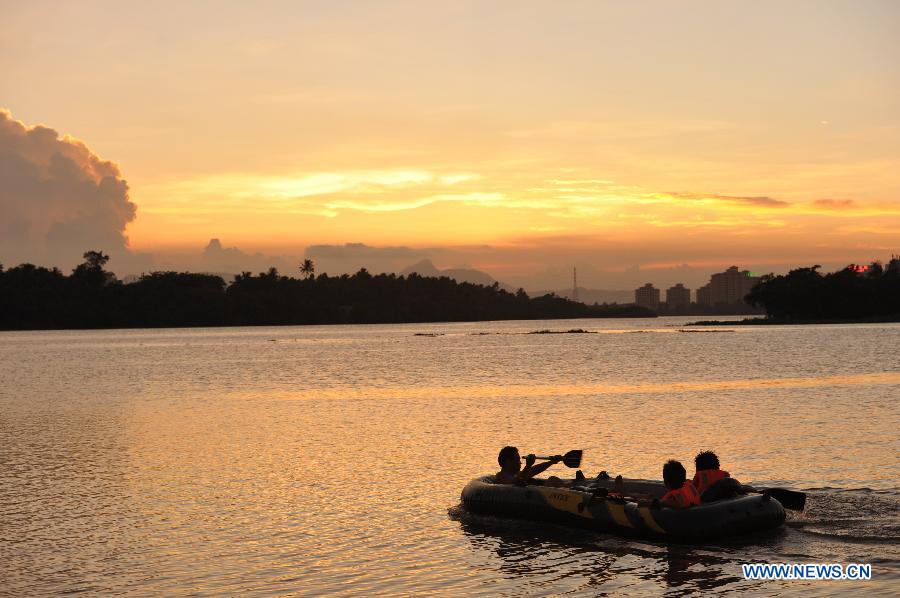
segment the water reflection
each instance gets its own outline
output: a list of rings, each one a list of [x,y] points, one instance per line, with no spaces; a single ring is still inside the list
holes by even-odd
[[[115,575],[118,583],[127,582],[133,569],[126,564],[127,556],[139,542],[140,530],[122,523],[131,521],[131,508],[127,486],[128,457],[122,432],[123,419],[91,409],[76,410],[54,409],[46,403],[35,404],[30,418],[18,421],[15,427],[0,417],[0,519],[0,580],[0,594],[11,588],[30,588],[30,593],[53,593],[54,588],[65,587],[71,591],[101,593],[109,589],[109,578],[90,568],[72,567],[69,555],[76,553],[88,562],[103,563],[107,572]]]
[[[507,521],[491,517],[472,515],[458,508],[451,511],[450,517],[459,522],[460,528],[472,545],[474,558],[478,560],[480,566],[494,569],[508,580],[517,582],[535,590],[549,584],[556,588],[565,587],[572,589],[601,586],[612,578],[610,569],[619,558],[617,554],[601,550],[591,544],[597,538],[592,534],[549,525],[545,526],[521,521]]]
[[[881,373],[793,378],[761,378],[709,381],[692,381],[632,384],[614,383],[593,384],[587,383],[562,385],[532,384],[526,385],[511,383],[500,386],[496,384],[455,386],[451,384],[430,387],[419,384],[413,386],[399,387],[395,385],[382,386],[356,385],[349,389],[343,386],[297,391],[277,390],[277,396],[283,400],[302,400],[321,399],[342,400],[366,398],[371,399],[398,399],[427,398],[441,399],[480,398],[528,398],[570,396],[633,395],[658,394],[670,395],[684,393],[715,392],[765,389],[797,389],[866,386],[900,386],[900,372],[881,372]],[[249,395],[245,392],[238,391],[229,393],[228,398],[236,400],[259,396],[258,391]]]
[[[708,591],[743,581],[743,578],[727,573],[722,565],[732,565],[731,561],[713,557],[709,555],[701,556],[694,549],[682,546],[668,546],[665,555],[660,561],[664,566],[663,579],[669,588],[683,590],[672,595],[685,595],[700,591]]]
[[[458,522],[462,532],[470,542],[480,566],[492,568],[505,577],[539,593],[541,588],[550,585],[558,590],[562,588],[578,593],[603,592],[615,589],[648,590],[671,590],[676,595],[713,590],[745,581],[735,573],[740,571],[737,560],[720,555],[721,548],[706,549],[686,546],[647,543],[552,525],[518,520],[506,520],[468,513],[459,506],[450,510],[450,518]]]
[[[734,334],[679,334],[467,335],[479,331],[525,331],[547,327],[638,327],[634,322],[500,323],[429,325],[446,336],[413,337],[419,326],[64,332],[0,334],[0,595],[53,595],[89,589],[106,594],[327,594],[334,593],[488,595],[706,592],[736,589],[795,594],[809,589],[796,583],[753,586],[735,580],[743,561],[872,562],[882,588],[896,587],[900,567],[897,451],[900,327],[820,327],[756,329]],[[745,545],[676,548],[521,522],[448,520],[446,513],[469,478],[495,470],[497,450],[505,444],[556,452],[585,448],[585,472],[592,476],[602,469],[638,477],[658,477],[664,458],[690,459],[700,447],[718,449],[731,473],[750,483],[843,488],[812,492],[807,512],[778,533]],[[823,591],[842,595],[848,588],[836,583]]]

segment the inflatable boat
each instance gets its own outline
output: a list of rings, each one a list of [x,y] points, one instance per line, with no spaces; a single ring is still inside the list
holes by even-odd
[[[682,509],[639,507],[637,503],[603,495],[614,487],[611,480],[592,480],[573,487],[559,488],[540,485],[519,486],[494,484],[494,476],[483,476],[470,481],[462,491],[462,504],[470,512],[497,516],[549,521],[620,535],[675,542],[700,542],[736,536],[780,526],[785,521],[785,510],[777,500],[766,494],[749,494]],[[666,490],[661,482],[642,480],[624,480],[624,496],[637,493],[659,498]]]

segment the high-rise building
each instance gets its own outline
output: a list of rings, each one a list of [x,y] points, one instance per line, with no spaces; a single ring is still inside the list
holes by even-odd
[[[660,301],[660,290],[655,288],[651,283],[647,283],[643,286],[635,290],[635,302],[638,306],[645,307],[652,310],[658,310]]]
[[[678,283],[666,290],[666,304],[669,310],[677,310],[686,309],[690,306],[691,300],[690,289],[685,287],[682,283]]]
[[[723,304],[732,305],[744,303],[744,298],[760,279],[747,270],[740,271],[736,266],[731,266],[724,272],[712,275],[709,283],[697,290],[697,304],[711,306]]]
[[[698,288],[696,292],[696,304],[706,306],[711,306],[712,304],[710,296],[710,285],[708,284]]]

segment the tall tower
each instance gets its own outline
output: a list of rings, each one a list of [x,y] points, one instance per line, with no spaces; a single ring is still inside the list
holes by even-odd
[[[578,292],[577,277],[577,268],[573,265],[573,290],[572,297],[573,301],[578,302],[579,300]]]

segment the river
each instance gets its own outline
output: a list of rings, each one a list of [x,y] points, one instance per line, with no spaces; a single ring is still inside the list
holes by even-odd
[[[107,595],[441,594],[445,595],[660,594],[747,590],[759,595],[842,595],[854,591],[895,596],[900,589],[900,324],[684,327],[685,317],[650,320],[589,320],[301,327],[27,332],[0,332],[0,594],[15,596],[84,592]],[[470,515],[458,507],[460,491],[469,478],[496,470],[496,452],[507,443],[538,454],[584,448],[583,471],[659,479],[663,461],[677,457],[692,472],[692,456],[703,447],[717,450],[724,467],[743,482],[807,490],[810,500],[804,514],[791,514],[784,528],[735,542],[696,546],[668,546],[539,524]],[[871,582],[746,581],[739,565],[752,562],[871,563]],[[529,334],[580,328],[592,333]]]

